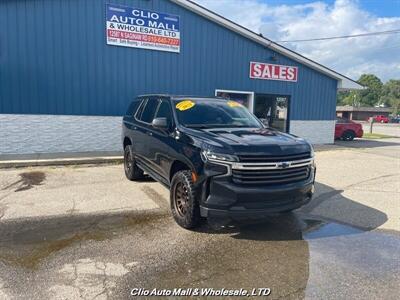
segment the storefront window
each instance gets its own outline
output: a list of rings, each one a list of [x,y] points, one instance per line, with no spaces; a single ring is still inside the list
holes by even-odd
[[[289,96],[272,95],[264,94],[256,94],[255,97],[254,109],[254,113],[264,124],[268,126],[276,129],[283,132],[288,132],[288,112]]]
[[[251,92],[230,91],[227,90],[217,90],[215,94],[218,97],[227,98],[225,99],[233,100],[240,103],[244,106],[251,110],[251,107],[252,101],[254,94]]]

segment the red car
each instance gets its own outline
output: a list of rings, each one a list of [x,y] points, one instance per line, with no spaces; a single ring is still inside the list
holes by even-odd
[[[387,123],[389,122],[389,118],[385,116],[381,115],[377,115],[373,117],[374,121],[377,122],[383,123]]]
[[[363,136],[363,132],[362,125],[354,122],[350,120],[342,118],[337,118],[335,128],[335,139],[341,139],[346,141],[350,141],[354,139],[356,137],[360,138]]]

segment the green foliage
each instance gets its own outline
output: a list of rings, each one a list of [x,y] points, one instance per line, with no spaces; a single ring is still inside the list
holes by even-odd
[[[383,87],[382,92],[380,99],[380,103],[384,104],[393,108],[393,114],[397,115],[398,114],[400,113],[400,80],[396,80],[392,79],[385,83]]]
[[[384,84],[382,82],[378,77],[372,74],[362,74],[359,79],[358,82],[368,89],[357,91],[344,91],[338,93],[337,101],[337,105],[367,106],[374,106],[383,104],[387,106],[393,107],[394,111],[394,115],[400,112],[400,80],[390,80]]]
[[[377,104],[378,104],[382,91],[383,84],[382,83],[380,79],[376,76],[372,74],[363,74],[358,81],[361,84],[368,88],[367,89],[359,91],[360,99],[360,103],[367,106],[373,106]]]

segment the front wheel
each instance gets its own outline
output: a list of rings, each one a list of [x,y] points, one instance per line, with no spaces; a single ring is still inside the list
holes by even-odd
[[[132,181],[144,178],[144,172],[137,165],[134,156],[132,148],[133,147],[129,145],[125,147],[124,152],[124,168],[125,174],[128,179]]]
[[[200,212],[198,202],[198,196],[193,183],[191,172],[187,170],[177,172],[174,176],[171,183],[170,196],[170,202],[172,214],[176,222],[182,227],[188,229],[196,227],[199,223],[200,219]]]
[[[343,133],[342,138],[343,140],[348,141],[352,141],[355,137],[355,133],[352,131],[347,131]]]

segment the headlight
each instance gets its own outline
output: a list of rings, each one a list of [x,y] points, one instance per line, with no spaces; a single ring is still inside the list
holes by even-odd
[[[208,150],[204,150],[201,152],[203,161],[207,161],[226,162],[234,162],[238,161],[238,157],[234,155],[220,153],[216,153]]]
[[[310,149],[311,149],[310,153],[312,158],[314,158],[315,155],[313,146],[310,144]]]

